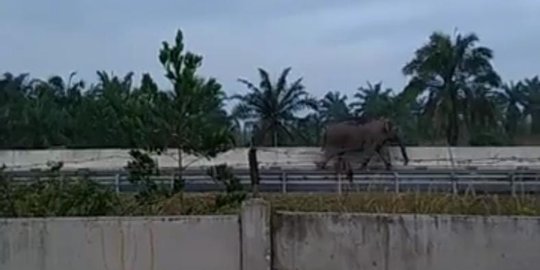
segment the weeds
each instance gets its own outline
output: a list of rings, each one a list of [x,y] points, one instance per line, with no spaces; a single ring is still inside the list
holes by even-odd
[[[225,188],[225,194],[218,194],[215,200],[215,205],[217,209],[223,208],[232,210],[239,207],[243,201],[247,198],[247,193],[243,189],[243,187],[240,182],[240,179],[235,176],[231,168],[223,164],[219,164],[221,165],[213,166],[207,170],[207,174],[216,182],[223,184]]]
[[[118,199],[115,193],[87,179],[61,179],[53,178],[37,181],[29,185],[16,185],[8,179],[2,175],[0,179],[2,183],[0,191],[0,216],[5,217],[34,217],[57,216],[94,216],[112,214],[116,214],[115,210],[118,204]]]
[[[145,162],[134,162],[132,167],[134,183],[142,184],[137,194],[119,194],[86,178],[70,179],[54,176],[46,180],[37,179],[31,185],[17,185],[2,173],[4,169],[0,168],[0,217],[33,217],[56,216],[156,215],[229,214],[238,212],[242,203],[247,197],[247,193],[229,167],[221,165],[210,168],[207,173],[217,182],[223,184],[224,192],[208,194],[189,194],[161,189],[153,183],[148,175],[155,172],[152,166],[147,166]],[[362,192],[364,193],[349,193],[345,195],[329,194],[306,195],[298,194],[261,194],[263,198],[270,202],[274,210],[330,212],[394,213],[445,214],[493,215],[540,215],[540,197],[524,194],[514,197],[507,195],[479,195],[472,193],[461,195],[426,193]]]
[[[460,214],[483,215],[540,215],[540,197],[523,195],[518,197],[491,195],[465,195],[457,196],[446,194],[404,193],[399,194],[391,193],[357,193],[341,197],[332,194],[324,195],[268,195],[263,197],[272,202],[273,207],[277,210],[298,211],[325,211],[348,212],[385,213],[407,213],[430,214]]]

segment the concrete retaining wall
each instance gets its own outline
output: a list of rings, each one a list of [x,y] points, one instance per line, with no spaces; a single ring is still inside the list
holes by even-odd
[[[42,218],[0,219],[0,269],[4,270],[118,270],[156,269],[233,270],[269,269],[284,270],[328,270],[370,269],[401,270],[443,270],[466,269],[484,270],[537,269],[540,264],[540,217],[504,217],[425,215],[394,215],[278,212],[271,220],[271,210],[268,204],[261,200],[250,200],[245,202],[240,215],[205,216],[143,217],[63,218]]]
[[[259,269],[270,270],[270,207],[263,201],[254,199],[245,202],[239,215],[178,216],[164,217],[37,218],[0,219],[0,269],[6,270],[159,270],[185,269],[202,270],[228,270]]]
[[[419,166],[438,167],[452,167],[452,159],[456,167],[468,166],[489,167],[507,167],[512,168],[518,166],[540,167],[540,147],[456,147],[452,148],[442,147],[408,147],[407,151],[410,159],[409,167]],[[63,161],[66,169],[86,168],[91,169],[119,169],[124,167],[129,159],[129,149],[95,149],[93,150],[6,150],[0,151],[0,164],[5,164],[10,170],[26,170],[34,168],[46,168],[47,161]],[[261,148],[258,152],[258,158],[261,168],[277,167],[288,168],[315,168],[315,164],[323,158],[319,147],[291,147],[289,148]],[[224,163],[237,168],[248,168],[247,148],[236,148],[221,154],[210,160],[189,156],[184,157],[184,164],[194,167],[203,167],[215,164]],[[177,167],[176,151],[170,151],[160,155],[152,156],[158,163],[160,167]],[[400,153],[397,148],[391,147],[389,152],[395,167],[402,167],[403,161]],[[378,158],[374,158],[373,164],[378,163]]]
[[[0,270],[102,270],[199,269],[215,269],[240,270],[240,242],[238,216],[206,216],[204,217],[156,217],[68,218],[22,219],[0,220]]]
[[[443,270],[466,269],[484,270],[537,269],[540,264],[540,217],[529,218],[525,217],[507,217],[399,215],[336,214],[279,213],[276,218],[273,238],[274,270],[328,270],[369,269],[402,270]]]

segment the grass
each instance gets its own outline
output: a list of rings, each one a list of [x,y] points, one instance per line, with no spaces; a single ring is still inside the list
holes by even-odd
[[[11,186],[4,181],[0,188],[0,217],[84,216],[112,216],[175,215],[238,214],[244,195],[240,193],[209,193],[205,194],[179,193],[172,195],[158,192],[143,199],[124,194],[119,195],[92,182],[91,181],[51,181],[41,182],[25,187]],[[476,195],[472,193],[454,196],[450,194],[428,193],[360,192],[362,193],[326,194],[261,194],[262,198],[270,202],[274,210],[322,212],[407,213],[430,214],[506,215],[533,215],[540,216],[540,197],[522,194],[515,197],[507,195]]]
[[[352,193],[343,196],[333,195],[268,195],[264,197],[270,201],[275,210],[322,212],[330,211],[335,212],[393,213],[441,214],[497,215],[540,215],[540,197],[522,195],[518,197],[491,195],[461,195],[455,196],[448,194],[404,193],[399,194],[391,193]]]
[[[340,196],[336,194],[319,194],[315,195],[305,194],[262,194],[261,197],[271,203],[273,210],[317,212],[352,212],[375,213],[407,213],[430,214],[457,214],[480,215],[540,215],[540,197],[523,195],[517,197],[496,195],[464,195],[413,193],[369,193],[352,193]],[[237,213],[240,209],[239,204],[222,206],[216,206],[215,201],[217,194],[185,194],[156,202],[148,206],[142,207],[135,204],[126,203],[124,206],[136,205],[131,209],[125,207],[124,215],[155,215],[228,214]],[[132,199],[126,198],[127,202]]]

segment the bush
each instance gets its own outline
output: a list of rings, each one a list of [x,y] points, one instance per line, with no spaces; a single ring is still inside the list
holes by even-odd
[[[134,149],[129,152],[131,159],[125,168],[128,172],[128,178],[129,182],[135,185],[137,190],[136,198],[139,203],[144,204],[151,204],[156,201],[164,198],[168,198],[183,191],[184,185],[183,179],[175,177],[172,190],[167,187],[159,186],[152,180],[152,176],[156,176],[159,175],[159,170],[158,165],[147,153]]]
[[[4,174],[0,174],[0,216],[5,217],[34,217],[57,216],[97,216],[115,214],[115,210],[119,202],[118,198],[114,192],[88,179],[61,179],[53,178],[37,181],[29,185],[17,185],[4,176]]]
[[[215,205],[217,209],[222,208],[228,207],[233,209],[239,207],[243,201],[247,198],[247,194],[244,190],[241,184],[240,179],[235,176],[231,168],[224,164],[213,166],[207,170],[207,173],[215,182],[220,183],[225,187],[225,194],[219,194],[216,198]]]
[[[230,168],[224,165],[218,165],[208,170],[208,174],[216,181],[224,185],[225,193],[193,194],[158,192],[146,197],[128,194],[119,194],[89,179],[82,178],[74,179],[54,177],[46,180],[38,180],[29,185],[18,185],[5,176],[0,167],[0,217],[37,217],[56,216],[155,215],[230,214],[238,212],[247,195],[239,181]],[[324,211],[347,212],[386,213],[451,214],[494,215],[540,215],[540,197],[526,195],[516,196],[480,195],[468,194],[456,196],[450,194],[432,193],[383,193],[365,192],[340,195],[334,194],[301,195],[297,194],[262,194],[262,198],[270,202],[274,210],[326,212]]]
[[[158,187],[154,181],[152,181],[151,176],[159,174],[158,166],[149,155],[138,150],[133,149],[129,152],[131,159],[127,164],[126,169],[128,172],[128,179],[130,183],[136,186],[137,191],[138,195],[141,199],[150,197],[158,191]]]

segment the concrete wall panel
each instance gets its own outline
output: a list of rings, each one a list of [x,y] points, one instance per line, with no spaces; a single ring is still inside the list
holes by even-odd
[[[240,233],[238,216],[223,216],[151,217],[138,218],[134,217],[90,218],[0,219],[0,269],[6,270],[140,270],[192,269],[197,270],[239,270],[241,261],[240,252]]]
[[[467,269],[484,270],[537,269],[540,264],[540,217],[529,218],[525,217],[440,216],[410,215],[327,214],[280,213],[276,218],[273,239],[274,269],[283,270],[337,270],[360,269],[411,270],[444,270]]]

